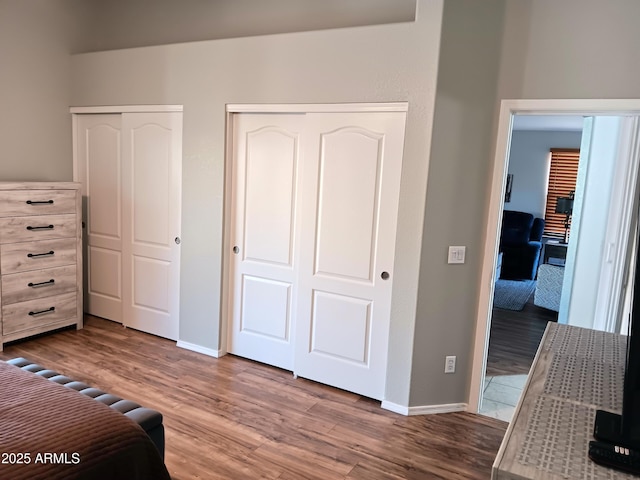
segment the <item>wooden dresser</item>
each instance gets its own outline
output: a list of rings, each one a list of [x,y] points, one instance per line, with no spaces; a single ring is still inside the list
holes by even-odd
[[[83,324],[82,299],[82,238],[81,217],[82,197],[79,183],[63,182],[38,182],[10,183],[0,182],[0,284],[1,321],[0,351],[4,343],[74,324],[79,330]]]

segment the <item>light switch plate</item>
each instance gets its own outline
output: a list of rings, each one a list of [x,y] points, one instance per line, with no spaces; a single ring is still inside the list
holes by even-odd
[[[448,264],[463,264],[465,261],[465,256],[466,246],[449,246],[448,259]]]

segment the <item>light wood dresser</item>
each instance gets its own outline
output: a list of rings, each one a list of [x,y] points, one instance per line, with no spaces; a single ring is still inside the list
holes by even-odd
[[[1,318],[0,352],[4,343],[75,324],[79,330],[83,326],[82,303],[82,236],[81,219],[82,197],[79,183],[63,182],[36,182],[14,183],[0,182],[0,288]]]

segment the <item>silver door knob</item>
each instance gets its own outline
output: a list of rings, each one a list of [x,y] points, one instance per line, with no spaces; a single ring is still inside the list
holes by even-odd
[[[234,254],[238,254],[240,250],[238,246],[234,246],[232,250]]]
[[[175,242],[178,246],[181,242],[181,241],[180,237],[175,237]]]
[[[381,278],[384,280],[387,280],[390,276],[390,275],[387,271],[383,271],[381,274]]]

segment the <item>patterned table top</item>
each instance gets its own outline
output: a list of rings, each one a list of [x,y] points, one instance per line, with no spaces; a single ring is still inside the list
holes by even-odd
[[[596,409],[602,409],[619,413],[622,407],[622,390],[627,337],[619,335],[553,323],[549,323],[530,372],[528,380],[493,466],[492,479],[543,479],[547,480],[564,479],[604,479],[613,480],[638,478],[594,464],[588,457],[588,442],[593,439],[592,434]]]

